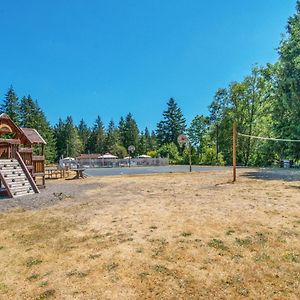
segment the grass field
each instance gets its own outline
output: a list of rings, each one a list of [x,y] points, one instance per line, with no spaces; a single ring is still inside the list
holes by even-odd
[[[300,299],[300,181],[264,180],[243,176],[247,171],[239,171],[238,183],[232,184],[230,171],[185,174],[169,174],[89,178],[75,182],[80,188],[77,195],[70,197],[66,195],[57,203],[46,208],[32,209],[14,209],[0,214],[0,299],[245,299]],[[58,180],[49,183],[57,192],[71,181]]]

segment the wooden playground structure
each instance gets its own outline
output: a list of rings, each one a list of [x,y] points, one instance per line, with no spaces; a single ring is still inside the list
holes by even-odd
[[[44,147],[46,142],[34,128],[19,128],[10,118],[7,114],[2,113],[0,116],[0,171],[1,191],[5,193],[12,198],[28,194],[39,193],[39,190],[37,184],[40,181],[39,187],[45,187],[45,166]]]

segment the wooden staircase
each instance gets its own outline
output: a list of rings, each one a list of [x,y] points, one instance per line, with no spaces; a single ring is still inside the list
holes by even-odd
[[[29,172],[26,167],[24,169],[24,163],[15,159],[0,159],[0,178],[5,187],[9,197],[14,198],[21,196],[30,194],[39,193],[39,191]]]

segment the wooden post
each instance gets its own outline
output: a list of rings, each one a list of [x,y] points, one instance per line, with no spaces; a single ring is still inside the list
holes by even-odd
[[[192,172],[192,147],[190,142],[189,145],[189,171]]]
[[[218,164],[219,145],[219,126],[220,125],[216,124],[216,158]]]
[[[232,150],[233,167],[233,182],[237,181],[236,180],[236,123],[233,123],[233,134],[232,143],[233,141],[232,147],[233,152]]]

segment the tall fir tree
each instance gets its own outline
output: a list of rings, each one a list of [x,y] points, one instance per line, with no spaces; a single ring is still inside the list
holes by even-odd
[[[138,148],[139,136],[139,130],[136,122],[131,113],[128,113],[124,121],[122,131],[119,132],[123,135],[122,136],[123,145],[127,150],[129,146],[132,145],[137,149]]]
[[[17,96],[13,88],[13,86],[10,86],[1,105],[0,110],[1,113],[5,113],[17,124],[15,125],[19,125],[19,101]]]
[[[91,133],[87,143],[87,150],[91,153],[96,153],[103,154],[105,150],[105,130],[104,125],[102,121],[100,116],[97,116]]]
[[[172,97],[167,103],[167,109],[163,113],[163,119],[157,124],[157,128],[156,133],[159,146],[166,144],[173,143],[178,146],[177,138],[181,134],[185,133],[186,129],[186,121],[181,110],[176,102]]]
[[[77,128],[79,137],[82,143],[83,151],[85,153],[89,152],[88,151],[87,147],[88,145],[88,141],[91,134],[91,130],[90,129],[87,125],[83,119],[81,119],[79,124]]]
[[[82,154],[82,143],[79,137],[77,129],[74,125],[73,120],[71,116],[68,116],[64,122],[60,119],[54,130],[55,134],[56,143],[58,159],[59,158],[63,156],[66,157],[77,157],[81,152]]]
[[[29,94],[26,98],[25,96],[21,99],[19,111],[20,113],[19,121],[20,119],[20,126],[23,127],[33,128],[37,130],[47,143],[45,147],[45,156],[46,162],[54,162],[56,155],[55,143],[53,130],[44,113],[40,107],[37,101],[33,100]]]
[[[120,144],[119,143],[119,136],[118,129],[117,129],[113,120],[111,120],[108,125],[107,131],[105,139],[105,151],[110,153],[114,152],[116,145]]]

